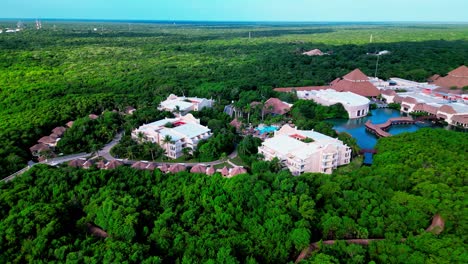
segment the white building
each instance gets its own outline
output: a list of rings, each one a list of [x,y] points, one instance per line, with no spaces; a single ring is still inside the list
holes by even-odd
[[[435,116],[440,119],[442,119],[451,125],[461,126],[467,128],[468,128],[468,105],[461,100],[456,101],[439,96],[435,93],[425,92],[417,92],[397,93],[392,90],[386,90],[382,92],[382,97],[389,103],[397,103],[401,104],[401,111],[406,113],[419,112],[424,112]]]
[[[338,166],[348,164],[351,159],[351,149],[340,140],[312,131],[300,130],[293,128],[288,125],[284,125],[280,130],[275,132],[274,137],[265,140],[258,149],[260,154],[262,154],[266,160],[271,160],[276,157],[280,160],[283,165],[287,166],[294,175],[299,175],[305,172],[311,172],[331,174]]]
[[[167,156],[174,159],[178,158],[183,155],[183,149],[188,147],[191,151],[195,150],[200,140],[207,139],[212,135],[210,128],[200,125],[200,120],[195,118],[190,114],[189,114],[175,118],[167,118],[148,124],[141,126],[132,132],[132,138],[139,141],[149,141],[157,144],[164,148]],[[166,142],[166,139],[170,139],[170,142]]]
[[[159,110],[174,112],[179,112],[182,114],[186,114],[191,111],[199,111],[206,107],[212,108],[214,100],[202,98],[192,97],[187,97],[183,96],[181,97],[171,94],[166,100],[160,103]]]
[[[333,104],[341,103],[344,107],[348,113],[350,119],[359,118],[367,115],[369,108],[370,100],[365,97],[355,94],[351,92],[338,92],[332,89],[325,89],[327,90],[307,91],[297,91],[298,98],[302,99],[313,100],[317,103],[326,106],[335,105]]]

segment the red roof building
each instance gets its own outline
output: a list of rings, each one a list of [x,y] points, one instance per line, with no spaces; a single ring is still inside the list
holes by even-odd
[[[289,112],[291,108],[291,105],[284,102],[283,102],[277,98],[270,98],[265,102],[264,107],[265,111],[268,113],[279,115],[283,115]]]
[[[241,167],[235,167],[231,169],[230,174],[231,177],[234,176],[241,174],[243,174],[247,173],[247,170],[245,168]]]
[[[362,96],[369,97],[375,97],[380,95],[381,91],[370,82],[368,77],[359,69],[356,69],[341,78],[337,78],[331,83],[330,88],[335,90],[339,92],[351,92]]]
[[[184,165],[180,164],[175,164],[170,166],[169,171],[171,173],[177,173],[183,171],[187,170],[186,169],[186,167]]]
[[[274,91],[281,92],[285,92],[302,91],[314,91],[330,89],[330,86],[306,86],[304,87],[295,87],[279,88],[275,88]]]
[[[54,134],[58,136],[59,137],[63,136],[63,135],[66,130],[66,128],[64,127],[57,127],[53,129],[52,132]]]
[[[439,92],[457,94],[462,94],[463,92],[462,88],[468,85],[468,66],[463,65],[448,73],[448,75],[444,77],[441,77],[437,75],[432,76],[431,79],[435,85],[442,87],[435,90]],[[453,89],[452,87],[455,87],[459,89]]]
[[[35,156],[38,156],[43,152],[51,151],[51,149],[48,145],[41,143],[35,145],[30,148],[31,153]]]
[[[214,167],[212,166],[208,168],[206,172],[207,175],[212,175],[216,172]]]
[[[202,164],[198,164],[194,166],[193,166],[190,171],[192,173],[196,173],[205,174],[207,169],[206,166],[200,165]]]

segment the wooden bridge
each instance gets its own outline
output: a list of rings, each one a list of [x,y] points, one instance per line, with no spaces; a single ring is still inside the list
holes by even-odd
[[[369,153],[373,154],[377,154],[378,153],[376,149],[360,149],[359,153],[362,154]]]
[[[365,124],[365,126],[367,130],[373,133],[379,137],[388,137],[392,135],[384,130],[386,130],[393,125],[402,124],[413,124],[416,122],[410,117],[398,117],[396,118],[392,118],[388,119],[385,123],[381,124],[373,124],[369,119]]]

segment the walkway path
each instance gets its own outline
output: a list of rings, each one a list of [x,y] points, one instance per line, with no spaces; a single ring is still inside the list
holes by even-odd
[[[93,154],[89,153],[79,153],[46,160],[37,164],[45,164],[49,165],[54,166],[77,159],[86,158],[90,157]],[[209,165],[213,166],[224,163],[229,161],[237,156],[237,149],[227,157],[228,158],[209,162],[188,162],[184,163],[170,162],[154,162],[157,166],[161,166],[164,164],[168,165],[179,164],[190,167],[198,164]],[[110,151],[113,147],[119,143],[122,137],[123,133],[121,132],[116,135],[112,141],[107,144],[99,151],[97,156],[92,158],[102,157],[109,161],[116,160],[116,158],[111,155]],[[33,166],[28,166],[17,172],[1,180],[6,182],[11,180],[29,170]],[[124,160],[118,159],[126,164],[131,165],[142,160]]]
[[[380,137],[388,137],[392,135],[384,130],[388,129],[390,126],[398,124],[413,124],[415,121],[410,117],[398,117],[396,118],[392,118],[388,119],[385,123],[381,124],[374,124],[369,120],[365,123],[365,127],[369,130],[375,134]]]
[[[302,251],[294,263],[298,263],[308,257],[313,253],[320,250],[319,244],[326,245],[332,245],[339,241],[344,241],[350,244],[368,245],[372,242],[386,240],[384,239],[350,239],[346,240],[326,240],[321,242],[317,242],[310,244],[307,248]],[[431,225],[426,229],[427,232],[431,232],[435,234],[439,234],[443,231],[445,226],[445,222],[439,214],[435,214],[433,218]],[[403,242],[407,239],[403,237],[402,242]]]

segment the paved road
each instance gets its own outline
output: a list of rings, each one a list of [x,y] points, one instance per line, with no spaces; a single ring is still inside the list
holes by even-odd
[[[86,158],[92,155],[89,153],[77,153],[79,154],[74,154],[51,159],[40,163],[47,164],[53,166],[63,163],[68,162],[72,160],[83,158]]]
[[[119,143],[122,137],[123,132],[121,132],[117,134],[111,142],[105,145],[103,149],[100,150],[98,154],[102,157],[109,161],[115,160],[115,158],[110,154],[110,150],[116,145]]]
[[[169,165],[178,164],[182,164],[189,167],[194,166],[198,164],[208,165],[212,166],[220,164],[227,162],[232,165],[234,164],[230,160],[237,156],[237,150],[236,150],[229,155],[228,155],[227,159],[218,160],[209,162],[200,162],[188,163],[160,162],[154,162],[157,166],[161,166],[164,164]],[[83,158],[88,158],[93,154],[89,153],[77,153],[79,154],[74,154],[60,157],[48,160],[40,163],[53,166],[73,160]],[[115,136],[113,140],[104,146],[105,147],[98,152],[99,156],[104,158],[109,161],[116,160],[110,153],[111,149],[120,142],[123,133],[121,132]],[[2,181],[9,181],[20,175],[31,168],[33,166],[29,166],[1,180]],[[131,165],[142,160],[123,160],[119,159],[126,164]]]

